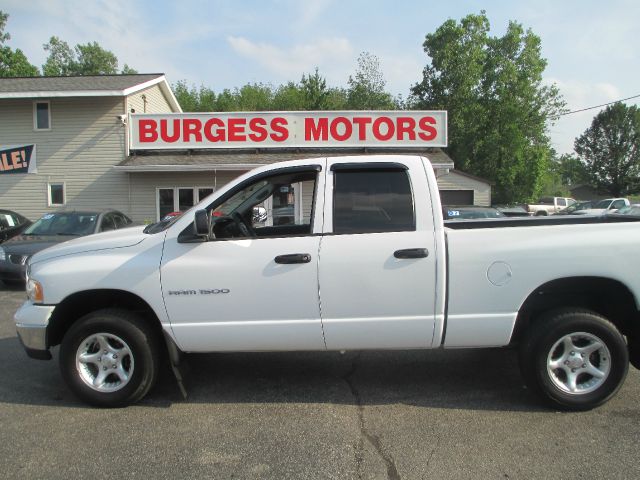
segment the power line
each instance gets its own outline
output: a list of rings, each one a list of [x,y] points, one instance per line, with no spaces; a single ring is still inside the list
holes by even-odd
[[[638,94],[633,96],[621,99],[603,104],[585,108],[560,114],[554,117],[557,118],[561,116],[564,116],[577,113],[594,109],[599,108],[613,104],[623,102],[632,99],[640,97],[640,94]]]

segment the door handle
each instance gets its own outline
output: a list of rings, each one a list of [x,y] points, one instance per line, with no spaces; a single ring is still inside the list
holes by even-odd
[[[310,263],[311,259],[311,254],[294,254],[280,255],[275,257],[275,263],[282,264]]]
[[[428,250],[425,248],[412,248],[406,249],[398,250],[394,252],[394,257],[400,259],[407,259],[426,258],[428,255]]]

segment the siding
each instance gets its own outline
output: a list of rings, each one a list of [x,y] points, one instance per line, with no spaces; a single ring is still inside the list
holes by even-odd
[[[489,206],[491,203],[491,187],[488,183],[473,179],[464,175],[461,175],[455,172],[450,172],[450,173],[443,175],[437,177],[438,186],[440,190],[474,190],[474,204],[481,206]]]
[[[87,98],[54,98],[50,99],[51,131],[33,131],[33,101],[24,99],[0,101],[0,145],[36,144],[38,174],[0,174],[0,206],[15,210],[33,220],[54,208],[47,206],[47,182],[65,182],[66,204],[64,208],[77,208],[98,209],[110,207],[129,213],[128,188],[128,179],[125,173],[114,171],[111,167],[124,159],[125,141],[125,127],[116,117],[124,111],[123,97],[91,97]]]
[[[136,113],[169,113],[173,111],[164,94],[158,85],[155,85],[146,89],[131,95],[127,96],[127,112],[130,112],[133,107]],[[145,95],[147,103],[145,108],[144,101],[142,96]]]

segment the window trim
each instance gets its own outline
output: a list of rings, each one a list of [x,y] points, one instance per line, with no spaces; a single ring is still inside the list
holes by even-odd
[[[66,182],[62,181],[63,182],[47,182],[47,207],[55,207],[62,206],[66,205],[67,201],[66,194]],[[51,189],[52,185],[62,185],[63,201],[62,203],[53,203],[52,194]]]
[[[51,114],[51,104],[50,100],[33,100],[33,130],[38,132],[41,131],[49,131],[52,129]],[[47,104],[48,122],[48,128],[38,128],[37,118],[37,108],[38,104]]]

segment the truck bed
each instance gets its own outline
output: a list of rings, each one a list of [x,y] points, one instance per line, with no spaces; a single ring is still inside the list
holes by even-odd
[[[444,225],[448,228],[458,230],[493,228],[520,227],[590,224],[599,224],[629,222],[640,222],[640,217],[628,215],[615,215],[599,216],[578,215],[574,216],[544,216],[522,217],[511,217],[496,219],[449,220],[445,220]]]

